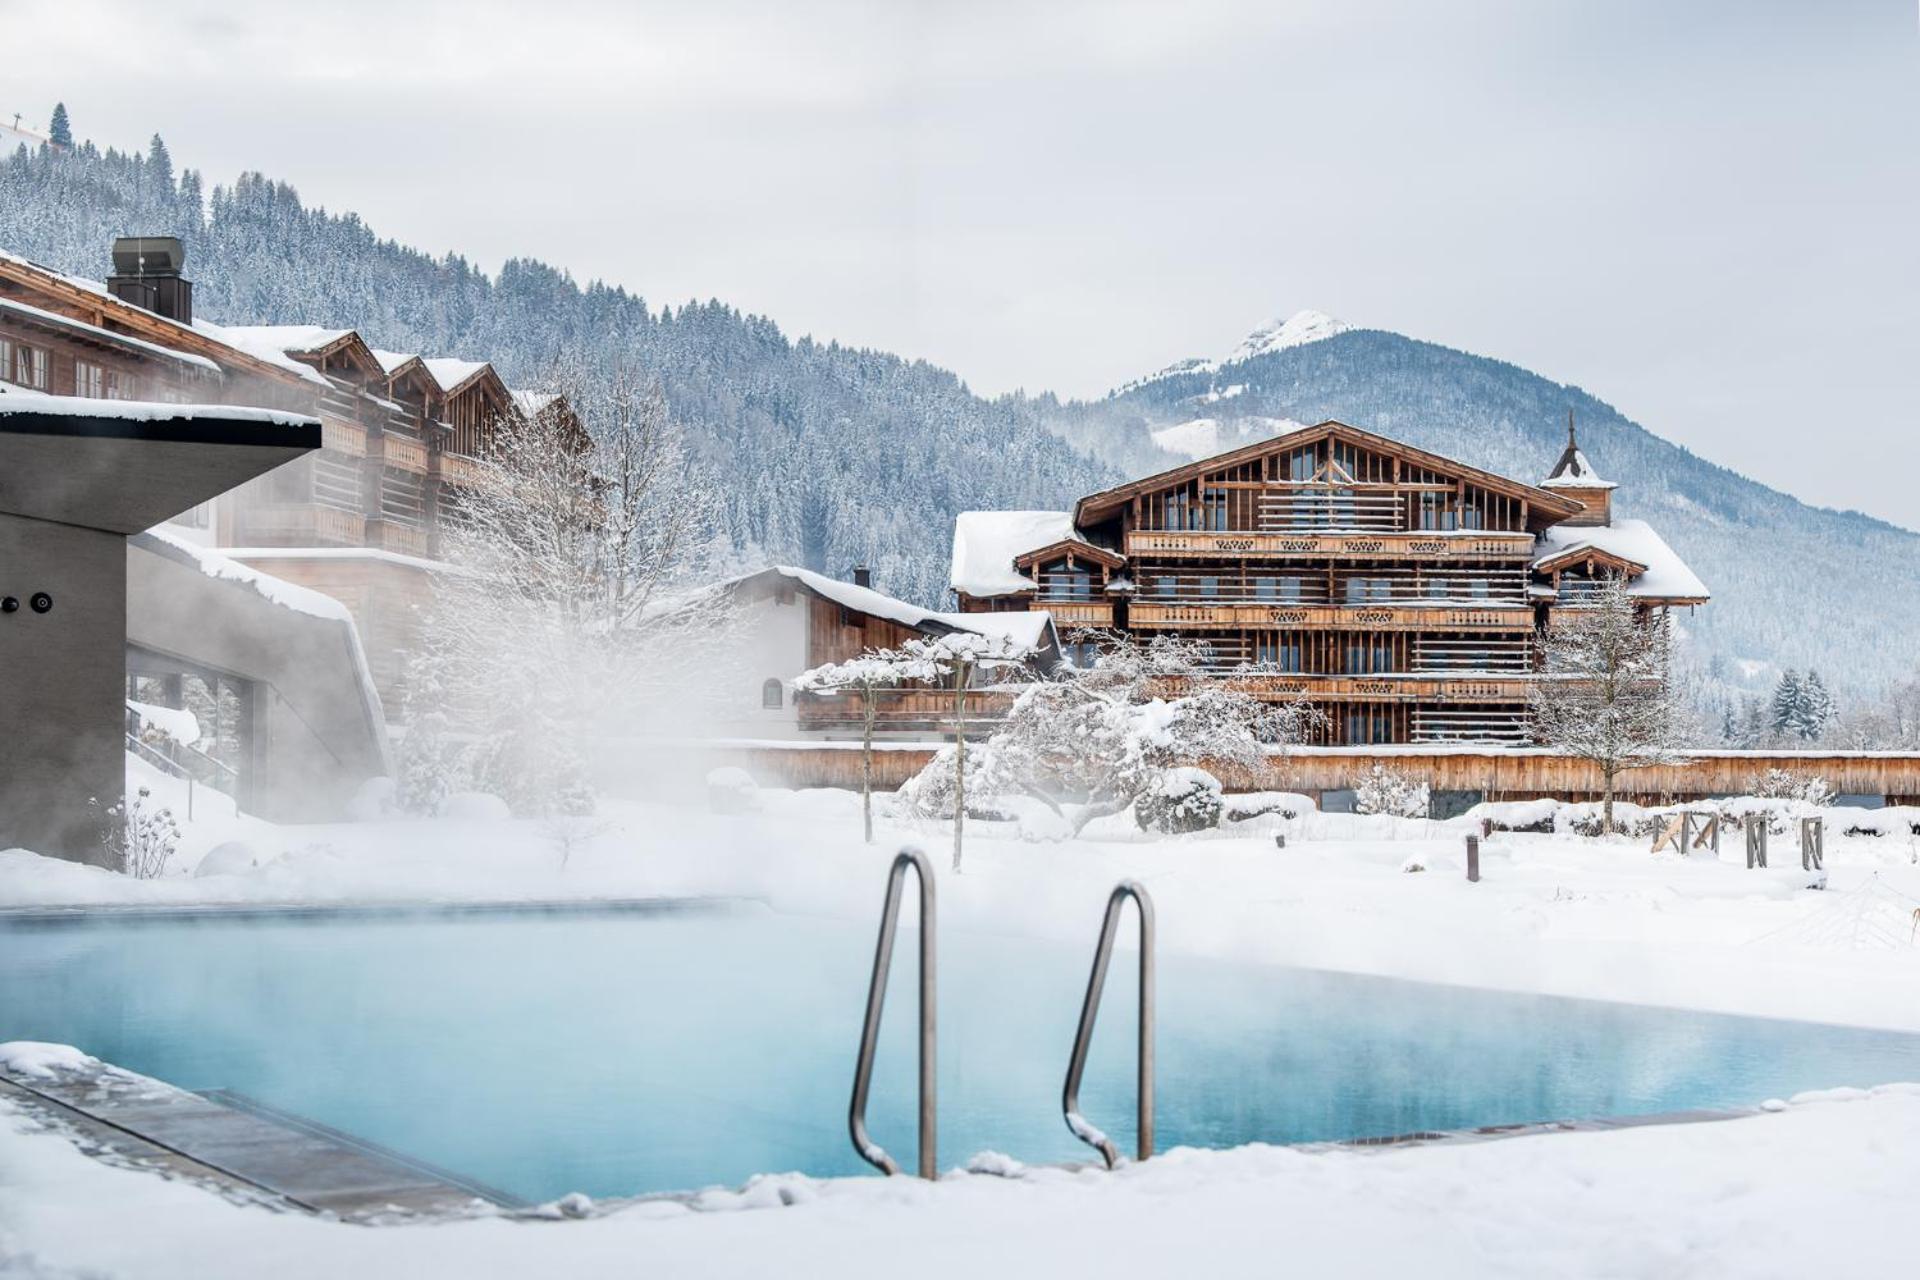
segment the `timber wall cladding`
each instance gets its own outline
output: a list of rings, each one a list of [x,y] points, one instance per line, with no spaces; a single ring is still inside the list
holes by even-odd
[[[1426,782],[1435,790],[1480,792],[1489,800],[1548,798],[1584,800],[1599,798],[1601,778],[1590,762],[1535,752],[1416,754],[1397,750],[1383,753],[1302,751],[1277,760],[1258,773],[1213,765],[1228,791],[1289,790],[1312,795],[1349,788],[1376,763]],[[1621,798],[1648,803],[1749,792],[1754,779],[1773,768],[1824,779],[1837,794],[1881,796],[1889,803],[1920,803],[1920,753],[1903,755],[1743,754],[1705,754],[1683,765],[1653,767],[1624,773],[1615,781]],[[859,788],[862,753],[844,746],[801,745],[789,748],[741,748],[728,756],[764,783],[806,787]],[[932,760],[933,749],[881,747],[874,753],[874,785],[889,789],[898,787]]]

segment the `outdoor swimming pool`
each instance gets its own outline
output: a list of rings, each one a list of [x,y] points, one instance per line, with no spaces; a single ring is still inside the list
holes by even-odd
[[[193,1089],[226,1088],[536,1202],[579,1189],[597,1197],[741,1182],[758,1171],[864,1172],[848,1143],[844,1116],[873,946],[872,923],[782,915],[749,904],[662,912],[600,910],[452,915],[0,918],[0,1038],[69,1042],[102,1059]],[[1746,1105],[1811,1088],[1920,1079],[1920,1037],[1432,986],[1161,955],[1158,1121],[1160,1148],[1380,1136],[1432,1129]],[[1057,1103],[1097,923],[1082,946],[942,929],[940,979],[940,1155],[944,1169],[988,1148],[1031,1162],[1093,1157],[1065,1131]],[[910,1168],[913,1154],[913,937],[902,930],[870,1115],[874,1136]],[[1082,1098],[1087,1117],[1132,1149],[1132,956],[1117,956]]]

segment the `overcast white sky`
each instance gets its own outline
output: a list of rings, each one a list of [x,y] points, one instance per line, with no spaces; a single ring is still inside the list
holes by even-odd
[[[1264,3],[626,3],[381,0],[232,4],[190,0],[0,0],[0,29],[28,40],[34,56],[8,58],[0,109],[38,123],[61,98],[81,135],[124,148],[162,131],[177,161],[223,183],[244,168],[265,169],[327,207],[357,210],[382,234],[496,267],[506,255],[534,256],[666,302],[713,295],[804,333],[930,358],[989,393],[1018,387],[1090,396],[1184,355],[1222,353],[1259,320],[1305,307],[1509,360],[1597,393],[1660,434],[1806,498],[1920,527],[1912,485],[1920,446],[1920,42],[1915,0],[1741,0],[1725,3],[1275,0]]]

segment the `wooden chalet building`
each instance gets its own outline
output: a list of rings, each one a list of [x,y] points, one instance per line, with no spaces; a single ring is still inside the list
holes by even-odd
[[[177,240],[125,237],[114,245],[114,273],[104,284],[63,274],[0,251],[0,384],[58,396],[266,407],[319,416],[325,447],[174,520],[163,531],[338,600],[352,612],[388,717],[399,711],[405,653],[413,643],[416,613],[440,564],[442,517],[455,508],[493,431],[509,428],[530,412],[567,412],[553,397],[510,389],[490,363],[377,350],[354,330],[305,326],[224,326],[196,318]]]
[[[964,512],[956,523],[952,583],[962,612],[1047,609],[1068,641],[1075,627],[1185,636],[1207,642],[1217,671],[1234,674],[1264,698],[1305,698],[1328,716],[1322,740],[1331,745],[1529,741],[1528,688],[1538,660],[1537,634],[1561,611],[1582,607],[1607,575],[1625,574],[1634,599],[1647,611],[1705,603],[1709,592],[1650,526],[1611,517],[1612,485],[1598,477],[1572,438],[1550,477],[1536,485],[1513,480],[1330,420],[1085,497],[1070,512]]]

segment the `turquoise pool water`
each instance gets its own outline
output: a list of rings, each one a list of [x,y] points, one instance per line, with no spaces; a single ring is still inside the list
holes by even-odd
[[[0,1039],[55,1040],[191,1089],[224,1088],[332,1126],[535,1202],[579,1189],[597,1197],[741,1182],[757,1171],[864,1172],[847,1144],[845,1110],[873,942],[871,925],[739,907],[652,914],[604,911],[387,917],[0,920]],[[1337,1139],[1485,1125],[1746,1105],[1804,1089],[1920,1079],[1920,1037],[1478,991],[1162,955],[1160,981],[1158,1126],[1161,1147]],[[1092,944],[1069,947],[946,929],[941,939],[941,1166],[991,1148],[1030,1162],[1090,1157],[1063,1127],[1057,1101]],[[902,933],[872,1105],[873,1134],[910,1168],[913,1149],[913,938]],[[1131,1149],[1132,964],[1117,958],[1082,1100],[1090,1118]]]

